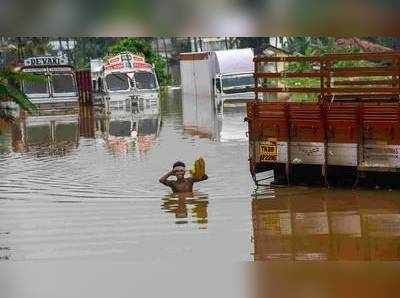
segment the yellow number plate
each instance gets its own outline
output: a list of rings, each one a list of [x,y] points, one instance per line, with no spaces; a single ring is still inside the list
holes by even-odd
[[[270,143],[268,144],[260,144],[260,160],[261,162],[270,161],[276,161],[277,159],[277,148],[276,143]]]

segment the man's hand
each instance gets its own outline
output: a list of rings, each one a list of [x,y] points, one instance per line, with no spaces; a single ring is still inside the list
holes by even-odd
[[[168,172],[159,179],[159,182],[165,185],[169,185],[168,182],[168,180],[167,180],[169,177],[174,175],[174,171],[172,170]]]
[[[192,178],[193,180],[193,182],[198,182],[203,181],[208,179],[208,175],[207,177],[206,173],[203,177],[198,179]]]

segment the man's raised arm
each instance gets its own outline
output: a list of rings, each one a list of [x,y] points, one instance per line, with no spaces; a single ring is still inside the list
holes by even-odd
[[[173,184],[171,184],[172,182],[168,180],[169,177],[173,175],[173,171],[169,171],[169,172],[162,176],[159,180],[159,182],[167,186],[171,186]]]

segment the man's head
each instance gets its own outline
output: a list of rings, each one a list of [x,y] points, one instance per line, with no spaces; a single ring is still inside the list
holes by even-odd
[[[180,179],[184,178],[185,172],[185,164],[183,162],[179,161],[178,161],[174,163],[173,166],[174,175],[179,179]]]

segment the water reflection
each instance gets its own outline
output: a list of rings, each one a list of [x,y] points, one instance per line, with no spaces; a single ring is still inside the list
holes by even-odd
[[[46,115],[30,116],[20,119],[11,126],[11,139],[12,151],[20,153],[24,152],[27,153],[32,154],[38,157],[43,156],[63,156],[68,154],[79,146],[79,118],[78,113],[73,113],[71,114],[62,114]]]
[[[118,107],[104,109],[99,115],[98,118],[100,122],[98,126],[100,128],[106,147],[111,153],[119,155],[131,152],[138,153],[141,157],[150,149],[153,147],[159,134],[161,123],[161,119],[159,111],[157,107],[142,105],[133,107],[129,104]]]
[[[11,248],[7,245],[5,244],[6,240],[6,238],[9,234],[9,232],[0,232],[0,261],[3,260],[10,260],[11,258]]]
[[[175,224],[181,224],[196,223],[202,225],[202,228],[207,228],[208,218],[208,196],[203,194],[196,194],[192,197],[180,196],[175,196],[171,194],[167,196],[162,199],[161,209],[168,213],[173,213],[175,217]]]
[[[79,118],[80,122],[79,123],[80,132],[80,136],[84,138],[89,138],[94,139],[96,136],[96,130],[98,129],[96,126],[96,115],[95,108],[88,106],[82,106],[80,109]]]
[[[351,192],[347,190],[285,188],[271,190],[262,195],[257,195],[252,201],[252,210],[254,237],[254,260],[258,261],[273,260],[277,259],[301,261],[306,260],[361,260],[367,261],[378,260],[400,260],[400,204],[398,192],[376,191],[365,191]]]
[[[214,100],[211,98],[196,98],[190,95],[184,93],[182,99],[184,132],[195,137],[212,139],[218,142],[241,141],[246,141],[247,139],[246,135],[247,127],[243,120],[244,120],[246,109],[245,103],[241,102],[226,102],[221,110],[214,106]]]
[[[113,256],[123,254],[130,259],[153,259],[154,254],[162,259],[182,256],[182,248],[187,249],[187,253],[200,253],[196,257],[206,256],[210,252],[226,246],[230,250],[229,258],[234,259],[248,256],[249,218],[249,194],[252,182],[248,174],[247,142],[219,143],[204,139],[189,138],[183,132],[183,128],[180,97],[163,98],[162,113],[148,114],[128,110],[106,109],[99,107],[88,109],[82,107],[74,122],[78,129],[74,131],[79,139],[69,151],[65,149],[65,156],[52,156],[48,158],[37,158],[32,153],[35,148],[33,144],[28,144],[30,152],[25,151],[23,118],[12,127],[6,128],[0,150],[5,149],[5,154],[0,155],[0,227],[11,232],[9,236],[0,236],[0,247],[10,247],[10,253],[4,250],[2,255],[9,255],[11,260],[55,259],[91,257],[102,255]],[[200,154],[206,159],[210,179],[201,184],[200,189],[212,197],[212,220],[208,196],[200,194],[193,198],[179,199],[168,197],[162,199],[168,190],[158,183],[158,177],[178,159],[190,162]],[[134,127],[137,133],[132,152],[122,153],[123,158],[116,157],[106,142],[121,138],[132,138],[131,131]],[[42,147],[50,147],[52,143],[60,141],[58,129],[54,129],[53,139],[49,124],[41,130],[47,129],[47,137],[35,143],[45,143]],[[217,226],[218,239],[210,238],[206,241],[198,235],[208,233],[209,221]],[[63,124],[65,116],[58,115],[55,125]],[[13,155],[11,143],[18,149],[20,153]],[[156,251],[160,245],[166,248],[163,252]],[[242,116],[238,117],[238,121],[242,122]]]

